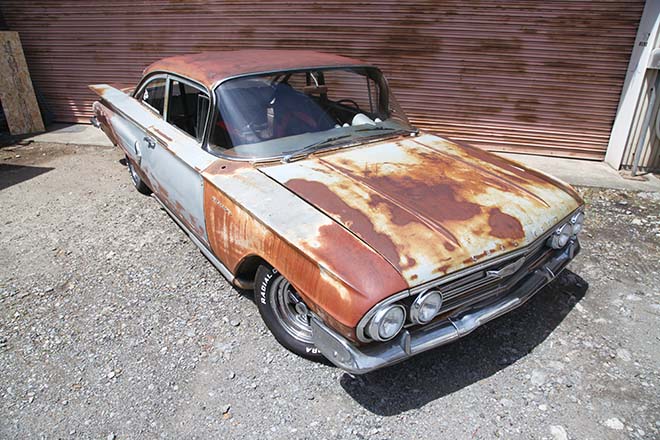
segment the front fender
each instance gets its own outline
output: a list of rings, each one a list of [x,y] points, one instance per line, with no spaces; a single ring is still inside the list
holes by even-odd
[[[279,270],[305,299],[311,309],[346,337],[355,340],[354,328],[365,313],[383,299],[409,287],[398,271],[380,255],[344,228],[285,188],[260,172],[251,164],[220,159],[203,171],[205,182],[205,217],[210,245],[216,256],[235,274],[241,261],[248,256],[256,254]]]

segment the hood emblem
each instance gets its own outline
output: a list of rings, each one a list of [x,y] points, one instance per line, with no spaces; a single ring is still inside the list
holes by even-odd
[[[487,277],[503,278],[512,275],[516,272],[521,268],[525,261],[525,257],[523,257],[518,260],[506,266],[505,266],[498,270],[491,270],[485,272]]]

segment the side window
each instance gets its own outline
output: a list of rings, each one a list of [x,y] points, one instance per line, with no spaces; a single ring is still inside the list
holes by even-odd
[[[201,141],[203,135],[210,102],[207,94],[197,88],[176,80],[171,80],[170,87],[167,121],[198,140]]]
[[[155,79],[148,83],[142,92],[141,100],[145,104],[152,110],[162,116],[164,114],[165,90],[166,79]]]

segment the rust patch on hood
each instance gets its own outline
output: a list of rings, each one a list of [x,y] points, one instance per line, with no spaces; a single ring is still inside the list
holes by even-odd
[[[490,235],[499,238],[506,238],[523,239],[525,234],[522,225],[518,219],[510,215],[504,213],[498,208],[492,208],[489,213],[489,218],[488,222],[490,227]]]
[[[375,248],[390,261],[394,260],[398,262],[398,252],[395,244],[387,234],[379,233],[375,231],[374,226],[368,216],[362,212],[350,206],[336,194],[320,182],[309,182],[302,179],[293,179],[287,183],[287,187],[291,189],[298,195],[304,195],[304,199],[324,200],[324,204],[329,210],[338,214],[341,218],[346,219],[344,223],[351,231],[356,231],[358,236],[369,235]],[[334,243],[325,243],[327,246],[334,247]]]
[[[334,151],[296,162],[259,167],[261,171],[277,181],[345,227],[383,256],[402,274],[410,286],[420,284],[478,262],[516,249],[532,242],[580,205],[582,201],[571,188],[546,176],[481,150],[462,146],[432,135],[424,135],[419,137],[374,143],[360,147]]]

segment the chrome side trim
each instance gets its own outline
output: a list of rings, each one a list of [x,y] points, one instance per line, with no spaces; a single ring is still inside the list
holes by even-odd
[[[414,330],[403,330],[392,340],[382,343],[373,343],[363,347],[357,347],[322,322],[318,317],[313,315],[311,319],[314,343],[324,356],[340,368],[354,374],[362,374],[403,361],[417,354],[452,342],[470,333],[480,326],[517,308],[526,302],[552,279],[551,274],[559,274],[579,251],[579,241],[573,240],[543,266],[537,269],[519,282],[516,287],[498,298],[477,304],[468,309],[459,310],[451,317]]]
[[[177,217],[160,199],[156,194],[152,194],[152,196],[170,216],[187,235],[191,240],[200,250],[204,255],[220,272],[232,285],[236,285],[235,283],[236,279],[229,269],[204,245],[195,235],[195,234],[186,227]]]

